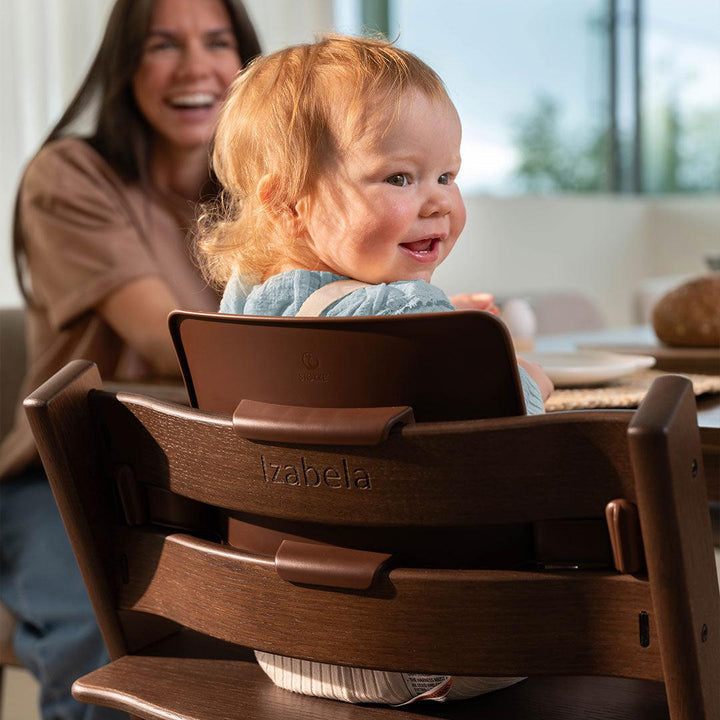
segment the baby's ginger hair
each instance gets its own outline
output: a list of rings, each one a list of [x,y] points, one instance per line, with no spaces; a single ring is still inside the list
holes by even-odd
[[[236,269],[246,282],[260,282],[276,272],[283,261],[293,256],[293,233],[288,231],[296,201],[310,193],[318,176],[354,141],[381,136],[388,109],[396,111],[404,94],[417,90],[432,100],[449,101],[445,87],[437,74],[416,56],[384,40],[329,35],[315,44],[298,45],[252,61],[240,74],[231,87],[217,126],[213,155],[214,170],[224,190],[218,206],[205,209],[200,218],[201,263],[210,282],[221,289]],[[261,179],[266,178],[262,202],[258,190]]]

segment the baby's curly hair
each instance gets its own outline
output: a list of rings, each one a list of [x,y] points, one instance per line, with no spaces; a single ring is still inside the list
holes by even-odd
[[[312,192],[315,181],[348,144],[373,134],[382,135],[381,121],[387,117],[388,108],[397,110],[403,95],[415,89],[433,100],[449,100],[445,87],[436,73],[416,56],[384,40],[330,35],[315,43],[299,45],[254,60],[240,74],[231,87],[217,126],[213,154],[214,170],[224,189],[217,204],[204,208],[199,220],[200,260],[209,282],[221,289],[235,270],[249,283],[260,282],[275,273],[284,261],[293,255],[293,235],[286,230],[298,200]]]

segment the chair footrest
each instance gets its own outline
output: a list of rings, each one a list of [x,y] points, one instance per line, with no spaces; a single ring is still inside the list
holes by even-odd
[[[256,663],[252,651],[187,631],[182,631],[144,650],[142,654],[125,656],[77,680],[73,687],[73,695],[79,701],[111,707],[148,720],[167,720],[169,716],[199,720],[236,720],[241,717],[256,720],[309,717],[315,720],[378,720],[410,720],[440,718],[482,718],[486,720],[506,720],[533,717],[535,708],[543,708],[543,720],[608,720],[665,720],[669,719],[663,683],[615,678],[587,677],[560,677],[532,678],[506,689],[471,700],[442,704],[420,703],[400,709],[353,705],[299,695],[277,688]]]

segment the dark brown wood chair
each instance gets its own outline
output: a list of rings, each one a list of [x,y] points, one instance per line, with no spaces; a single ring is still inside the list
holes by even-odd
[[[27,412],[111,655],[111,663],[75,682],[74,697],[150,719],[311,718],[484,718],[719,720],[720,608],[694,399],[688,381],[672,376],[657,380],[639,411],[561,413],[537,417],[415,422],[407,407],[309,409],[304,427],[297,410],[254,400],[232,412],[206,412],[130,394],[104,392],[94,364],[75,360],[25,400]],[[247,648],[325,662],[380,669],[476,675],[530,676],[524,683],[472,700],[445,704],[421,703],[398,709],[351,705],[293,694],[273,686]]]
[[[20,390],[26,367],[25,310],[18,307],[2,307],[0,311],[0,440],[12,429],[20,395]],[[5,675],[5,669],[10,667],[21,668],[22,666],[14,651],[14,637],[17,620],[8,608],[0,602],[0,710],[2,706]]]

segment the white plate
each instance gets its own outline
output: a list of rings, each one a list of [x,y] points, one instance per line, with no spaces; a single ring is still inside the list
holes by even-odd
[[[521,357],[541,365],[556,387],[571,387],[595,385],[611,381],[638,370],[652,367],[656,361],[653,356],[623,354],[600,351],[582,351],[562,353],[536,352],[520,353]]]

